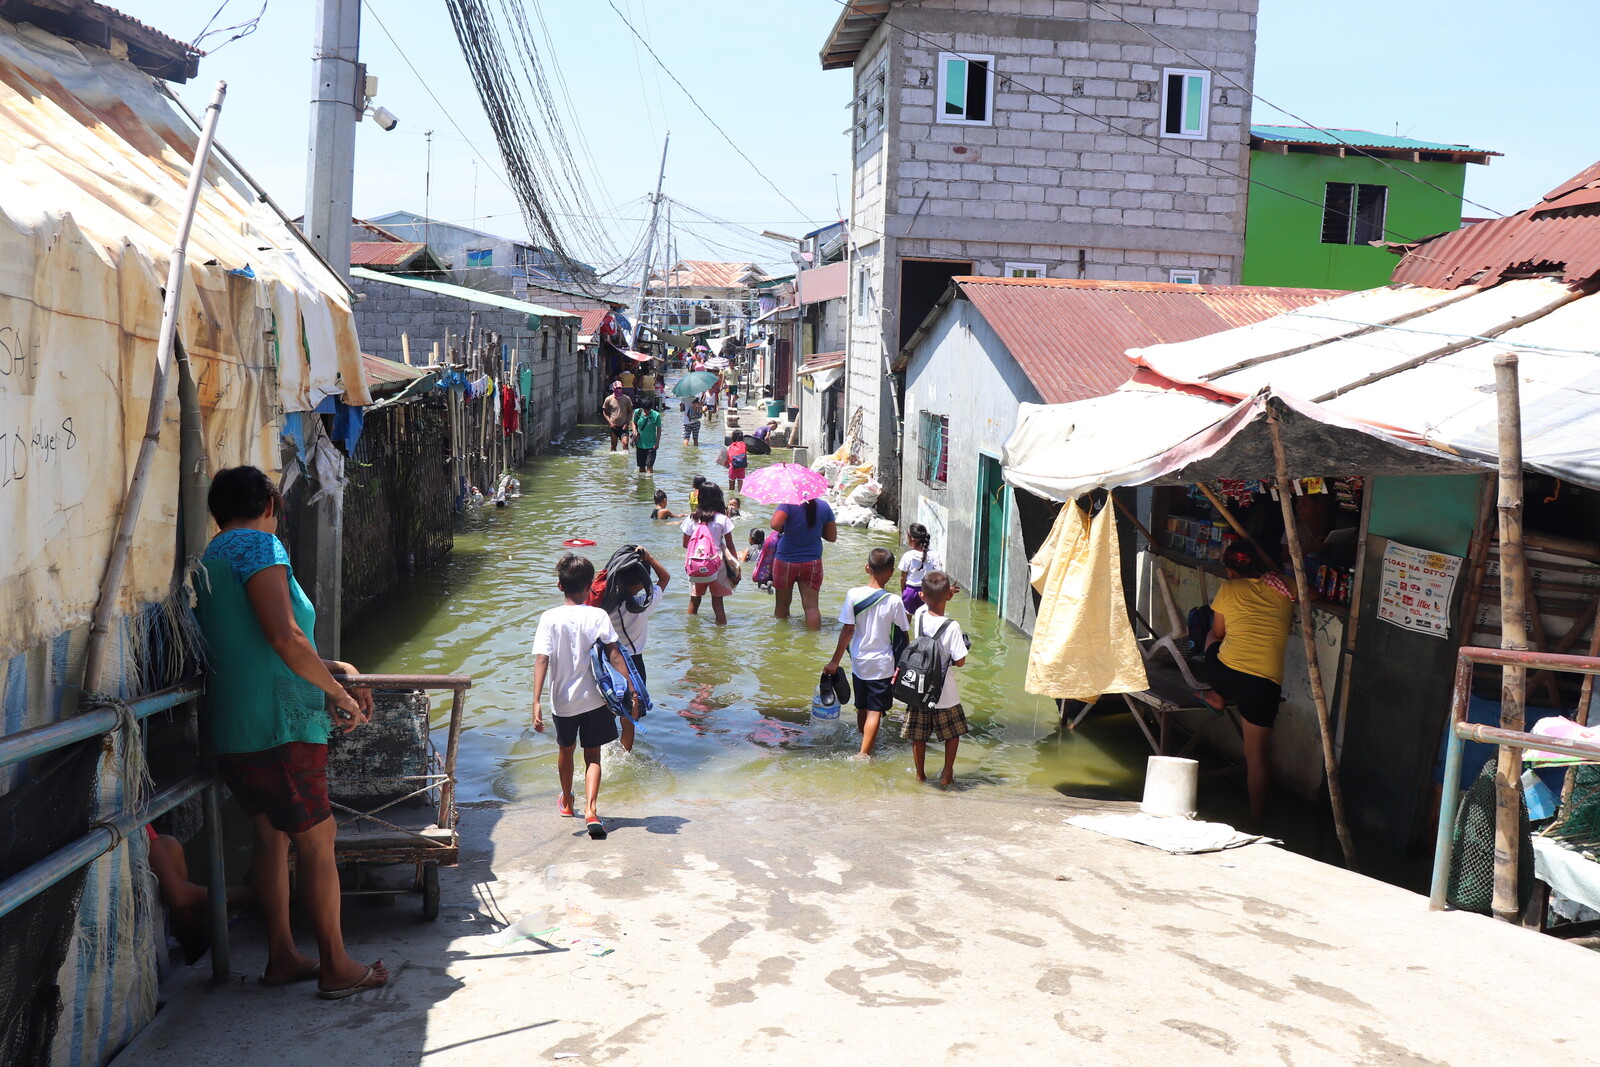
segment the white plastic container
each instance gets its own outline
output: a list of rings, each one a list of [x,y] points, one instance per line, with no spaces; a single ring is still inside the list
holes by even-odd
[[[813,721],[825,725],[831,725],[839,720],[840,707],[836,696],[829,688],[819,685],[814,693],[811,708],[811,717]]]
[[[1194,818],[1197,809],[1198,762],[1187,758],[1153,756],[1148,758],[1145,786],[1140,810],[1149,815]]]

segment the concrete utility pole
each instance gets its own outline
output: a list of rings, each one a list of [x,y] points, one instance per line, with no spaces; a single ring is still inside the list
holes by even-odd
[[[317,38],[313,55],[313,86],[304,234],[329,264],[348,282],[356,129],[365,105],[365,86],[359,55],[361,0],[318,0]],[[297,571],[312,580],[309,594],[317,610],[315,642],[324,658],[338,658],[340,644],[343,504],[342,489],[335,487],[314,504],[305,506],[297,522]]]
[[[670,131],[664,140],[660,169],[658,173],[658,181],[653,199],[645,244],[644,262],[634,320],[635,324],[635,339],[638,335],[637,328],[643,324],[647,292],[659,214],[668,148],[670,141]],[[667,265],[668,274],[664,279],[664,287],[670,280],[670,275],[673,265],[670,261]]]

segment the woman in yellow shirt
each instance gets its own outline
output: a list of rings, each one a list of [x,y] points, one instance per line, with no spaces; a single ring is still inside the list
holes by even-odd
[[[1212,602],[1213,617],[1205,652],[1206,679],[1213,688],[1199,696],[1219,712],[1228,704],[1236,706],[1242,719],[1248,788],[1252,813],[1258,818],[1263,814],[1270,785],[1269,745],[1272,727],[1279,709],[1284,671],[1283,663],[1296,593],[1283,577],[1267,571],[1250,549],[1238,544],[1227,551],[1223,559],[1228,575]]]

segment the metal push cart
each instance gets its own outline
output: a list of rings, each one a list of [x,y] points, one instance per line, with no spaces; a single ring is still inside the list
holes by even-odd
[[[387,896],[407,891],[421,894],[423,918],[436,920],[440,903],[439,867],[455,867],[460,859],[455,767],[469,677],[416,675],[335,675],[340,684],[371,686],[374,700],[372,722],[346,735],[336,730],[330,740],[328,782],[337,829],[335,852],[345,895]],[[451,696],[445,748],[442,758],[432,739],[429,691],[450,690]],[[378,868],[413,865],[411,885],[383,884]]]

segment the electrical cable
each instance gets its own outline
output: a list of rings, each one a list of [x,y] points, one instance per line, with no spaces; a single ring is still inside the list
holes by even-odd
[[[613,0],[607,0],[608,5],[628,29],[639,41],[659,66],[678,87],[706,120],[751,168],[782,200],[803,216],[806,212],[782,191],[754,162],[710,115],[683,83],[661,59],[648,42],[624,15]]]
[[[1190,53],[1166,41],[1144,26],[1129,20],[1096,0],[1088,0],[1091,4],[1113,18],[1140,31],[1158,44],[1184,57],[1197,66],[1214,74],[1261,103],[1309,128],[1332,138],[1344,147],[1355,149],[1357,153],[1428,187],[1503,218],[1504,213],[1439,186],[1399,167],[1380,157],[1373,155],[1363,147],[1339,137],[1335,131],[1315,125],[1297,114],[1267,99],[1252,89],[1241,84],[1224,72],[1201,61]]]
[[[1295,193],[1282,189],[1193,155],[1182,153],[1155,139],[1118,128],[1112,121],[1097,114],[1073,106],[1063,97],[1034,89],[996,70],[990,70],[997,83],[1003,81],[1016,91],[1054,103],[1063,110],[1099,123],[1113,133],[1149,144],[1157,150],[1234,179],[1272,191],[1323,210],[1325,205]],[[890,23],[887,16],[864,12],[856,12],[876,21],[887,29],[901,34],[934,48],[938,52],[948,52],[962,58],[968,58],[961,52],[952,52],[942,44],[912,30],[908,30]],[[1384,231],[1405,242],[1415,242],[1417,238],[1407,236],[1389,228],[1385,219]],[[832,0],[848,11],[853,11],[852,0]]]
[[[236,24],[212,29],[213,24],[232,0],[223,0],[201,31],[189,44],[198,52],[205,38],[235,31],[232,35],[214,48],[206,50],[206,54],[213,55],[228,44],[248,36],[256,32],[268,6],[268,0],[263,0],[256,16]]]

